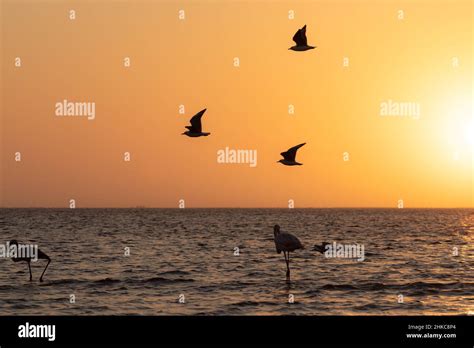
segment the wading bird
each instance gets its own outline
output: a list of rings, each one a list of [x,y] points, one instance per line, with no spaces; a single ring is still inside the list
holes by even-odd
[[[319,252],[322,254],[324,254],[326,251],[326,245],[328,245],[331,243],[324,242],[323,241],[321,245],[314,245],[313,249],[311,250]]]
[[[43,259],[48,260],[48,261],[40,277],[40,282],[44,281],[43,280],[43,276],[45,272],[51,261],[50,257],[43,252],[39,249],[37,251],[38,253],[37,258],[39,259]],[[31,264],[31,257],[16,257],[11,259],[15,262],[27,262],[29,270],[30,276],[30,281],[32,281],[32,274],[30,262]],[[9,244],[11,245],[15,245],[18,252],[18,242],[15,240],[11,240]]]
[[[316,48],[315,46],[310,46],[307,44],[306,29],[306,25],[304,25],[304,27],[298,30],[293,37],[293,41],[297,44],[296,45],[289,48],[290,50],[297,51],[305,51],[310,50]]]
[[[301,147],[303,146],[307,143],[303,143],[289,149],[285,152],[283,152],[279,155],[283,156],[283,159],[279,160],[278,162],[288,166],[301,165],[303,164],[295,161],[297,150]]]
[[[279,254],[283,251],[287,267],[287,271],[286,275],[287,279],[290,279],[290,269],[289,265],[290,261],[290,253],[298,249],[304,249],[304,248],[299,239],[295,236],[289,233],[283,232],[280,231],[280,226],[275,224],[274,229],[274,239],[277,253]]]
[[[203,109],[191,118],[190,122],[192,126],[185,126],[189,130],[181,134],[183,135],[187,135],[189,137],[196,137],[207,136],[211,134],[207,132],[202,132],[201,118],[206,111],[208,109]]]

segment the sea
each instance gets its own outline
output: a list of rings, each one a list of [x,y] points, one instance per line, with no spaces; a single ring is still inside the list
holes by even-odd
[[[29,280],[27,262],[14,262],[8,257],[0,258],[0,315],[266,315],[293,315],[312,316],[347,315],[474,315],[474,209],[189,209],[37,209],[0,209],[0,245],[16,238],[21,244],[35,244],[52,259],[41,283],[39,278],[47,261],[31,262],[33,281]],[[287,280],[284,256],[276,252],[273,230],[275,224],[298,237],[305,248],[290,253],[291,278]],[[323,242],[363,246],[364,254],[363,260],[343,255],[330,257],[312,249]]]

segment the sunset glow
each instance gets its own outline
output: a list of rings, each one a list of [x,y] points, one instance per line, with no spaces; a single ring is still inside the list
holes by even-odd
[[[184,199],[187,207],[286,207],[291,198],[297,207],[395,207],[401,198],[405,207],[473,207],[473,145],[472,1],[305,1],[252,2],[196,2],[138,1],[132,5],[119,1],[89,2],[21,1],[3,0],[2,5],[3,46],[2,51],[2,207],[67,207],[71,198],[76,200],[78,207],[178,207],[179,200]],[[64,101],[96,103],[95,118],[55,116],[55,104]],[[233,149],[257,150],[257,165],[218,163],[218,150]],[[181,135],[191,116],[207,107],[202,123],[211,136],[194,140]],[[306,24],[309,42],[318,48],[305,53],[288,51],[294,31]],[[281,151],[303,142],[307,143],[297,154],[303,166],[288,168],[277,163]],[[177,15],[186,3],[186,19],[181,21]],[[67,13],[74,7],[78,18],[70,20]],[[296,14],[294,20],[287,17],[290,9]],[[15,58],[21,58],[21,67],[15,67]],[[124,58],[129,57],[130,67],[124,67]],[[124,153],[130,153],[130,161],[124,161]],[[386,102],[387,116],[380,112]],[[17,152],[21,153],[21,161],[14,160]]]

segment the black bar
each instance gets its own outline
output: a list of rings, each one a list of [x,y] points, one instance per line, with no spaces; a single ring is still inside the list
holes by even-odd
[[[248,316],[244,317],[230,316],[213,317],[133,316],[124,317],[114,316],[63,316],[59,317],[27,316],[0,316],[0,346],[4,348],[19,345],[98,344],[123,344],[133,346],[147,344],[179,344],[183,345],[212,344],[226,345],[231,344],[254,344],[263,345],[286,344],[290,346],[308,344],[342,345],[367,344],[381,344],[426,346],[441,345],[474,347],[474,316],[406,316],[402,317],[386,316],[344,316],[306,317],[294,316],[264,317]],[[47,338],[18,338],[19,326],[27,323],[39,325],[55,325],[55,342],[49,342]],[[456,334],[456,338],[407,338],[407,334]],[[408,325],[418,326],[418,329],[409,329]]]

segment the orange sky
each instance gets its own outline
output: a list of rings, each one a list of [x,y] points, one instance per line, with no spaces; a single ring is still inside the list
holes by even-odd
[[[291,198],[297,207],[396,207],[400,198],[406,207],[473,207],[473,119],[472,26],[473,6],[471,0],[349,1],[36,1],[0,0],[2,37],[1,160],[2,207],[67,207],[73,198],[77,207],[176,207],[183,198],[187,207],[286,207]],[[55,116],[55,104],[64,100],[96,103],[96,119]],[[217,151],[224,148],[257,150],[257,166],[217,163]],[[387,101],[419,103],[420,119],[407,116],[380,116],[381,103]],[[212,133],[209,137],[189,138],[181,135],[191,116],[206,107],[203,129]],[[307,52],[288,51],[294,32],[307,23],[308,41],[318,48]],[[308,143],[297,152],[301,167],[286,167],[278,163],[279,153],[301,142]],[[123,57],[131,57],[131,68],[123,67]],[[178,10],[185,9],[186,20],[178,20]],[[123,161],[124,152],[131,152],[131,162]],[[70,9],[76,10],[76,20],[68,19]],[[288,104],[295,105],[295,115],[288,114]],[[240,68],[233,67],[234,57],[240,58]],[[185,116],[177,112],[180,104],[185,105]],[[295,10],[295,19],[288,19],[288,10]],[[21,67],[15,67],[15,57],[21,57]],[[349,57],[349,67],[343,67],[343,57]],[[15,161],[15,152],[21,152],[21,162]],[[349,161],[343,161],[343,152],[349,152]],[[399,10],[404,10],[404,20],[398,19]],[[453,66],[455,56],[460,65]]]

